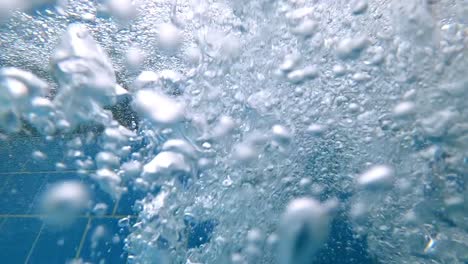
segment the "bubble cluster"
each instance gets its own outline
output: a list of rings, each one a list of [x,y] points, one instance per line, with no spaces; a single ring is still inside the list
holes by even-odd
[[[0,5],[0,135],[7,140],[20,133],[33,133],[48,140],[57,139],[64,141],[64,156],[72,162],[54,164],[58,170],[74,169],[115,201],[131,190],[145,194],[135,202],[136,221],[124,217],[118,227],[131,231],[125,242],[129,263],[343,263],[361,263],[347,252],[362,252],[382,263],[464,263],[468,261],[467,189],[466,182],[468,138],[467,45],[466,4],[461,1],[383,0],[326,1],[316,0],[244,0],[138,1],[118,0],[96,1],[75,0],[65,4],[60,1],[3,1]],[[51,223],[65,224],[80,212],[104,215],[110,205],[91,199],[83,182],[64,182],[51,187],[44,195],[42,210],[56,216]],[[98,227],[91,232],[95,249],[108,230]],[[48,162],[47,151],[34,150],[30,156],[37,162]],[[345,241],[341,224],[350,233],[351,241]],[[99,150],[91,154],[86,147],[92,143]],[[357,250],[356,241],[365,241],[366,248]]]

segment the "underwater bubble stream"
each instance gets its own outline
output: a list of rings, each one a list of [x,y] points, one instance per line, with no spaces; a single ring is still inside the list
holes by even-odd
[[[75,232],[80,224],[85,234],[72,251],[76,255],[52,259],[50,263],[268,263],[291,264],[333,263],[468,263],[468,173],[468,29],[467,25],[468,1],[448,0],[60,0],[10,1],[0,2],[0,114],[1,174],[12,173],[13,164],[38,164],[44,172],[65,174],[64,179],[37,186],[27,178],[22,184],[36,194],[28,212],[41,217],[39,236],[30,243],[41,245],[41,231]],[[102,225],[92,226],[83,219],[104,219],[118,215],[120,200],[132,209],[120,217],[114,229]],[[22,159],[6,152],[22,139],[40,144],[24,143],[27,154]],[[123,252],[113,261],[99,243],[115,244]],[[25,263],[39,263],[32,251],[25,258]],[[68,244],[59,238],[52,242],[65,250]],[[82,257],[82,247],[90,252]]]

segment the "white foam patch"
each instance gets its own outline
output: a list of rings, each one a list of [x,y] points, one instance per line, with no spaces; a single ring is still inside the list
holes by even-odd
[[[147,90],[141,90],[136,92],[134,99],[133,106],[136,111],[140,114],[156,124],[163,125],[171,125],[184,120],[184,114],[185,108],[184,104],[159,92],[154,91],[146,89]]]

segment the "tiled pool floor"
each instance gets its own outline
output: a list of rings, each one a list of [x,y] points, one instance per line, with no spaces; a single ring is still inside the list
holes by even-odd
[[[75,259],[81,259],[85,262],[113,264],[127,263],[127,256],[123,248],[123,241],[129,230],[122,230],[118,225],[119,220],[128,216],[135,218],[132,206],[134,202],[140,195],[130,192],[117,201],[112,200],[109,195],[103,192],[87,177],[92,171],[80,173],[71,169],[59,171],[55,169],[55,163],[59,161],[69,165],[68,168],[73,168],[72,162],[64,157],[64,142],[59,140],[45,142],[41,138],[23,137],[0,142],[0,263],[9,264],[23,263],[30,264],[45,264],[66,263]],[[104,216],[83,215],[78,217],[72,226],[63,230],[54,230],[43,224],[41,212],[37,208],[40,195],[46,189],[48,184],[72,179],[81,181],[92,188],[93,202],[102,202],[108,205],[108,211]],[[367,246],[365,238],[356,238],[345,218],[333,220],[329,240],[323,249],[319,251],[312,263],[321,264],[328,264],[332,263],[351,264],[378,263],[366,251]],[[216,221],[199,222],[186,220],[189,234],[187,247],[196,247],[208,241],[210,233],[216,225]],[[107,231],[98,244],[93,244],[91,239],[94,232],[100,225]],[[85,148],[86,156],[94,157],[98,147],[97,143],[90,142]],[[31,153],[35,150],[40,150],[48,156],[46,160],[36,161],[31,158]]]
[[[131,207],[134,200],[131,194],[128,194],[118,201],[111,200],[110,196],[96,188],[92,188],[93,201],[107,203],[109,210],[104,216],[82,215],[77,217],[72,226],[62,230],[52,229],[43,223],[41,218],[46,216],[41,214],[37,207],[39,197],[49,184],[71,179],[85,182],[89,186],[94,186],[87,176],[72,170],[58,171],[54,169],[56,161],[64,161],[62,144],[58,141],[45,142],[38,138],[30,137],[28,138],[17,138],[6,141],[0,141],[0,255],[1,263],[9,264],[24,263],[50,264],[59,263],[66,263],[74,259],[81,259],[86,262],[97,263],[103,260],[107,263],[126,263],[127,257],[123,249],[123,243],[127,230],[121,230],[117,222],[124,217],[134,217]],[[91,237],[97,226],[103,226],[107,233],[95,246],[91,242]],[[48,156],[47,160],[38,162],[31,158],[31,152],[37,149],[41,150]]]

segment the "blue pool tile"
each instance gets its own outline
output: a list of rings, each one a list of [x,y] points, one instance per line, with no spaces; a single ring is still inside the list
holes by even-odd
[[[110,214],[115,202],[108,194],[101,190],[93,180],[89,178],[89,175],[85,175],[74,172],[65,172],[63,173],[57,173],[49,174],[46,179],[43,185],[38,189],[38,193],[32,203],[32,208],[31,212],[36,213],[40,213],[40,199],[43,193],[45,193],[52,184],[59,183],[65,181],[70,181],[70,180],[82,182],[88,189],[94,204],[100,203],[104,203],[109,207],[108,214]]]
[[[9,172],[30,171],[37,170],[32,159],[32,152],[36,149],[40,149],[43,144],[41,143],[39,138],[35,138],[15,137],[6,142],[8,147],[0,150],[1,152],[0,160],[2,165],[0,168],[2,173]]]
[[[9,180],[9,175],[5,175],[4,174],[0,175],[0,194],[2,194],[4,189],[6,189],[6,185],[7,185],[10,179]]]
[[[28,264],[59,263],[65,263],[74,258],[78,249],[87,224],[88,218],[78,218],[72,225],[62,230],[55,229],[45,226],[41,233],[29,259]]]
[[[31,208],[30,213],[35,214],[40,214],[40,201],[42,197],[42,196],[47,190],[51,184],[73,179],[81,182],[81,178],[75,173],[46,173],[44,174],[39,174],[29,176],[31,177],[43,177],[44,179],[43,183],[40,186],[37,190],[37,192],[33,199],[31,203]]]
[[[130,189],[129,191],[123,194],[119,202],[119,204],[117,209],[115,213],[117,215],[135,215],[135,212],[134,207],[135,201],[142,199],[146,196],[146,193],[137,191]]]
[[[16,172],[23,171],[32,172],[55,171],[57,162],[61,162],[65,164],[68,169],[76,169],[75,159],[67,157],[66,153],[68,149],[66,145],[70,138],[65,139],[59,138],[48,141],[41,137],[14,137],[6,141],[0,142],[0,173]],[[94,157],[98,149],[96,143],[96,139],[83,145],[82,148],[85,156]],[[32,153],[37,150],[42,152],[46,155],[46,159],[42,160],[36,160],[32,158]]]
[[[1,263],[13,263],[11,264],[20,263],[24,263],[40,230],[42,223],[39,219],[33,218],[8,218],[4,223],[0,230],[1,234],[0,239],[0,257]]]
[[[2,180],[5,180],[5,186],[1,189],[0,196],[0,214],[26,214],[31,213],[34,202],[37,198],[37,195],[44,185],[48,175],[40,174],[12,174],[10,175],[2,175]]]
[[[14,167],[13,165],[13,161],[10,148],[11,150],[10,144],[6,141],[1,141],[0,144],[0,173],[8,172],[10,170]]]
[[[0,232],[1,230],[7,221],[7,218],[0,218]]]
[[[98,184],[93,180],[88,177],[87,176],[84,180],[85,185],[90,187],[90,190],[92,194],[94,204],[100,203],[104,203],[108,206],[108,210],[107,214],[111,214],[112,213],[112,209],[114,206],[116,202],[116,200],[111,197],[108,193],[104,192]]]
[[[124,240],[129,231],[123,230],[118,226],[119,219],[104,218],[102,219],[93,219],[92,223],[86,237],[85,243],[80,255],[83,260],[93,263],[99,263],[103,260],[107,263],[118,264],[120,263],[125,264],[127,259],[127,253],[123,250],[124,244]],[[97,243],[93,243],[93,237],[96,231],[99,226],[104,227],[105,232],[101,239],[99,239]]]

